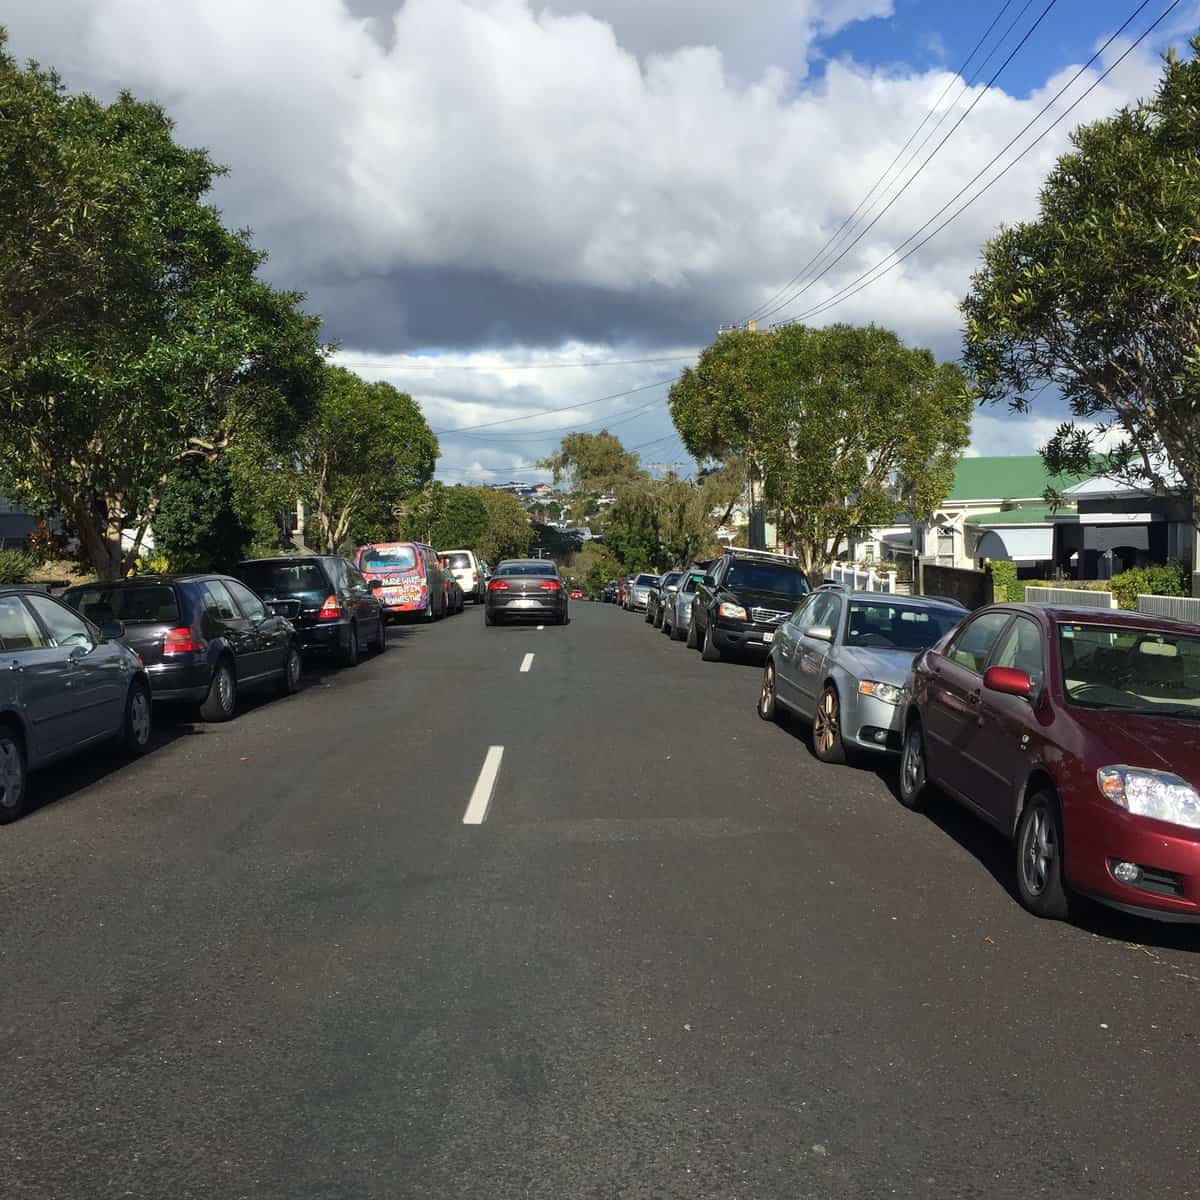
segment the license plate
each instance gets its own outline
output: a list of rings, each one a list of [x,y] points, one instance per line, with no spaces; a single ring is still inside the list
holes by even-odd
[[[509,602],[508,607],[527,608],[541,607],[540,601],[529,599],[516,599]]]
[[[773,642],[774,634],[773,632],[764,632],[762,635],[763,644],[770,644]]]

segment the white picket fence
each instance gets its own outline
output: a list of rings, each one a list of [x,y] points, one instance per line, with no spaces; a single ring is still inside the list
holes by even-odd
[[[1159,617],[1164,617],[1200,625],[1200,598],[1152,595],[1138,595],[1137,602],[1139,612]]]
[[[852,564],[833,563],[829,569],[829,577],[838,583],[846,584],[854,591],[875,592],[893,594],[897,592],[896,571],[889,571],[882,574],[878,573],[872,568],[860,568]]]
[[[1111,592],[1079,589],[1025,586],[1025,602],[1073,607],[1093,607],[1107,609],[1118,608],[1117,602]]]

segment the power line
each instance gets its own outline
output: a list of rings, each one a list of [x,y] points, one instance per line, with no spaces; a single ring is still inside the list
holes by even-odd
[[[584,402],[541,410],[534,411],[517,416],[469,426],[432,431],[435,436],[454,434],[511,423],[553,413],[569,411],[620,398],[640,392],[673,383],[678,376],[671,377]]]
[[[547,472],[549,468],[535,466],[495,468],[442,468],[443,473],[456,474],[469,476],[483,474],[493,475],[506,474],[516,475],[532,472]],[[678,437],[677,430],[647,442],[627,448],[627,453],[634,453],[647,448]]]
[[[961,81],[965,87],[971,86],[962,79],[963,73],[1014,0],[1005,0],[994,18],[936,100],[884,171],[852,212],[825,243],[800,269],[795,275],[769,298],[758,305],[738,323],[743,325],[767,309],[792,288],[838,239],[843,231],[857,216],[890,174],[902,156],[937,110],[953,86]],[[1002,37],[996,47],[1004,41]],[[954,108],[952,104],[947,112]]]
[[[689,354],[631,359],[619,359],[560,361],[543,363],[483,365],[450,363],[391,364],[361,360],[335,360],[335,365],[346,367],[370,368],[401,373],[411,371],[435,371],[488,372],[567,369],[649,364],[667,362],[687,361],[696,357],[695,352]]]
[[[1178,6],[1181,0],[1173,0],[1154,22],[1057,117],[993,178],[923,239],[882,270],[884,264],[911,243],[984,175],[1063,95],[1149,4],[1151,0],[1143,0],[1122,25],[1093,55],[1034,117],[965,185],[913,234],[872,267],[817,305],[794,318],[791,323],[804,321],[843,302],[885,276],[918,251],[980,198],[1074,110]]]
[[[904,194],[967,118],[1030,38],[1056,4],[1058,0],[1049,0],[1043,10],[956,122],[891,199],[821,271],[785,300],[777,304],[762,315],[764,319],[788,307],[823,277],[855,247]]]
[[[463,437],[480,441],[539,440],[554,439],[574,433],[583,432],[601,427],[616,427],[626,423],[649,411],[660,407],[664,402],[660,399],[656,399],[649,404],[626,413],[618,409],[619,420],[604,419],[582,425],[559,426],[552,430],[539,431],[511,434],[487,434],[463,433]]]

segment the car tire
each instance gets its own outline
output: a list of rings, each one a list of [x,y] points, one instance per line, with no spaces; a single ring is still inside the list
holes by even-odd
[[[436,619],[434,606],[432,596],[430,596],[426,608],[421,614],[420,619],[425,623],[430,624]]]
[[[776,694],[776,674],[774,662],[768,659],[763,671],[763,680],[757,707],[758,714],[764,721],[775,722],[778,718],[778,708]]]
[[[485,609],[484,617],[485,621],[485,626],[490,627],[494,626],[496,623],[492,613]]]
[[[650,611],[648,605],[647,607],[644,618],[645,623],[653,624],[653,617]]]
[[[1064,920],[1070,917],[1070,896],[1063,873],[1063,843],[1061,815],[1057,799],[1050,791],[1039,791],[1027,800],[1018,823],[1015,842],[1017,886],[1018,895],[1024,907],[1033,914],[1046,919]]]
[[[130,687],[126,698],[125,711],[121,735],[121,741],[126,752],[132,756],[139,757],[148,751],[152,727],[152,700],[149,686],[142,679],[135,679]]]
[[[926,752],[922,727],[920,721],[914,717],[906,727],[900,762],[898,796],[902,805],[913,811],[920,811],[924,806],[928,784]]]
[[[0,724],[0,824],[7,824],[25,815],[28,807],[28,773],[23,741],[15,728],[8,724]]]
[[[673,634],[670,626],[666,620],[664,614],[664,618],[660,624],[659,627],[662,633],[669,638],[673,640]]]
[[[283,670],[278,687],[279,696],[287,696],[295,694],[300,691],[303,662],[299,649],[295,642],[290,642],[285,653]]]
[[[844,764],[846,760],[846,750],[842,737],[840,718],[840,700],[836,688],[829,684],[823,690],[819,699],[813,723],[813,744],[816,757],[823,762],[833,764]]]
[[[351,668],[357,666],[360,658],[360,650],[357,627],[356,623],[351,623],[348,629],[346,645],[341,648],[339,659],[342,667]]]
[[[371,648],[375,654],[382,654],[387,648],[386,626],[382,613],[378,620],[378,630],[376,638],[371,642]]]
[[[233,716],[236,708],[237,688],[236,677],[232,666],[227,658],[222,658],[218,662],[214,671],[208,694],[200,707],[200,716],[204,722],[216,723],[230,720]]]
[[[689,619],[686,636],[686,647],[694,650],[699,648],[699,637],[698,632],[693,614]]]
[[[713,636],[713,627],[711,620],[706,628],[701,649],[702,659],[707,662],[718,662],[722,660],[722,652],[715,642]]]

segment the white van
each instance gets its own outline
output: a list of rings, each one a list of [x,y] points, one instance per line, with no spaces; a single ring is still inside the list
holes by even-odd
[[[438,557],[444,568],[452,574],[461,586],[464,597],[472,600],[477,604],[484,602],[486,591],[486,581],[482,565],[473,551],[467,550],[438,551]]]

